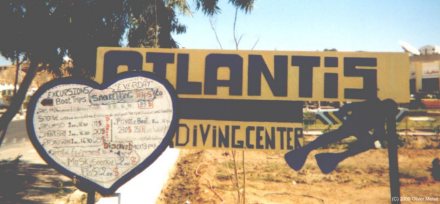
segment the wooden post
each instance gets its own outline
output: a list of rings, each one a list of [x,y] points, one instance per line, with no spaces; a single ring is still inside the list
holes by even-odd
[[[95,204],[95,191],[90,191],[88,192],[87,193],[87,204]]]
[[[409,121],[408,116],[405,120],[405,127],[406,125],[405,130],[405,136],[407,140],[408,137],[408,119]]]
[[[433,130],[435,130],[435,134],[436,138],[435,140],[433,139],[437,144],[439,141],[440,126],[438,124],[435,129]]]
[[[396,204],[400,204],[400,183],[399,178],[398,155],[398,140],[396,132],[396,123],[395,116],[390,114],[387,120],[388,147],[389,167],[390,186],[391,198],[391,203]]]

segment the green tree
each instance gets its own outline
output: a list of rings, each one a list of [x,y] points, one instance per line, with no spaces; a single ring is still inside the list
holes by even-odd
[[[135,47],[160,47],[169,48],[178,47],[177,43],[172,37],[172,33],[182,33],[186,31],[186,26],[179,23],[177,16],[177,12],[189,13],[188,0],[0,0],[0,25],[2,29],[0,37],[0,54],[11,60],[21,59],[25,58],[30,61],[30,66],[17,92],[12,99],[11,105],[0,119],[0,146],[8,125],[14,116],[19,110],[33,79],[38,71],[45,69],[60,77],[61,73],[60,68],[64,56],[69,56],[73,61],[73,68],[69,70],[72,75],[90,77],[95,73],[96,48],[100,46],[119,46],[127,33],[128,46]],[[218,0],[193,0],[197,10],[202,10],[207,16],[219,13]],[[229,0],[229,3],[246,12],[251,12],[254,0]]]

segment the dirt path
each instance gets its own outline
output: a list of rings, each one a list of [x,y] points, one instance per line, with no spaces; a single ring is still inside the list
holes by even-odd
[[[0,203],[53,203],[58,199],[62,198],[76,190],[76,189],[70,179],[60,174],[45,164],[34,164],[22,161],[17,158],[13,160],[4,160],[0,161]]]
[[[172,203],[185,203],[188,201],[198,201],[202,203],[204,202],[199,197],[201,187],[200,186],[200,175],[197,169],[200,163],[204,160],[206,155],[205,151],[200,151],[191,150],[187,151],[182,151],[179,156],[178,162],[175,168],[174,173],[170,178],[157,203],[165,204]]]
[[[255,152],[245,152],[246,187],[242,187],[243,172],[241,156],[236,163],[238,170],[239,189],[235,186],[234,165],[230,152],[220,151],[188,151],[184,150],[177,166],[177,170],[170,180],[161,197],[160,203],[237,203],[238,197],[238,192],[246,192],[246,203],[389,203],[389,188],[387,152],[384,148],[380,150],[372,150],[344,161],[339,166],[333,173],[326,175],[321,173],[316,164],[313,155],[310,155],[305,167],[299,172],[295,172],[285,164],[282,153]],[[402,187],[401,192],[402,196],[418,198],[432,197],[440,199],[440,182],[432,180],[429,169],[433,157],[440,157],[440,150],[402,149],[399,152],[399,161]],[[237,155],[242,155],[240,150]]]

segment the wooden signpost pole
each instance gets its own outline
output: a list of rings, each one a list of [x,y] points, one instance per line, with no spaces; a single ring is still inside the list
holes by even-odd
[[[95,191],[91,191],[87,192],[87,204],[94,204],[95,202]]]
[[[400,183],[399,178],[398,155],[398,140],[396,132],[396,122],[395,117],[394,115],[390,115],[387,119],[387,123],[388,143],[388,147],[389,167],[390,185],[391,199],[391,203],[396,204],[400,204]]]

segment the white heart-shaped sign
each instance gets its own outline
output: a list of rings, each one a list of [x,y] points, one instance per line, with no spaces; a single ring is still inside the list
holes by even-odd
[[[150,73],[142,72],[129,72],[118,76],[115,80],[101,85],[89,80],[73,78],[63,78],[52,81],[41,87],[34,95],[29,103],[26,122],[29,135],[33,144],[47,163],[67,176],[78,179],[82,186],[95,190],[103,194],[111,194],[120,186],[146,168],[159,157],[169,143],[176,127],[175,103],[177,98],[173,88],[168,82]]]

